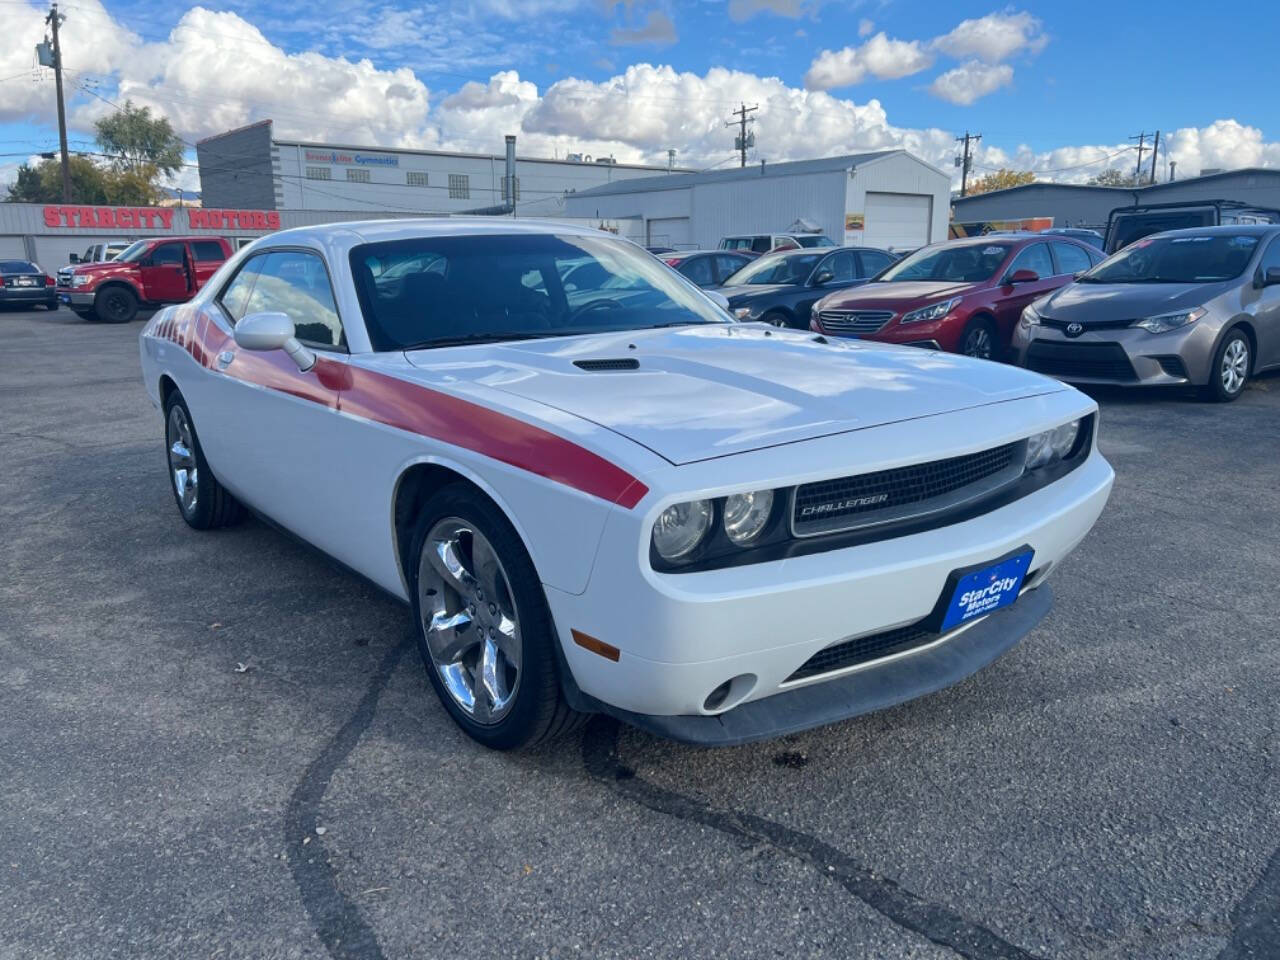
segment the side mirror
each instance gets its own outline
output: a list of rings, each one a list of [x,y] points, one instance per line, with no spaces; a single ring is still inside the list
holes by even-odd
[[[235,325],[234,338],[237,344],[245,350],[258,351],[284,350],[304,373],[315,365],[316,355],[296,339],[294,324],[286,314],[278,312],[263,312],[246,315]]]
[[[1269,267],[1264,271],[1262,286],[1265,287],[1276,285],[1280,285],[1280,267]]]
[[[77,264],[81,262],[81,259],[79,255],[75,253],[71,253],[69,256],[69,262],[72,264]]]
[[[730,306],[728,298],[718,291],[704,289],[702,291],[705,296],[716,304],[721,309],[726,313],[730,313]]]
[[[813,278],[812,285],[817,286],[821,286],[832,281],[834,277],[833,273],[827,269],[820,272]]]
[[[1028,269],[1020,269],[1013,272],[1005,278],[1005,285],[1014,285],[1038,282],[1041,278],[1035,271]]]
[[[1072,272],[1072,280],[1078,280],[1082,276],[1083,276],[1086,271],[1082,270]]]

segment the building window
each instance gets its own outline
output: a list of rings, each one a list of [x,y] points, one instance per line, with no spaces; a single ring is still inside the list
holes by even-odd
[[[353,169],[346,169],[346,178],[348,182],[366,183],[370,183],[370,172],[365,169]]]
[[[469,182],[469,175],[450,174],[448,178],[448,185],[449,197],[452,199],[470,199]]]
[[[305,175],[307,179],[320,180],[331,180],[331,171],[329,167],[317,167],[307,166]]]
[[[421,171],[406,171],[406,182],[408,186],[423,187],[428,187],[428,173]]]

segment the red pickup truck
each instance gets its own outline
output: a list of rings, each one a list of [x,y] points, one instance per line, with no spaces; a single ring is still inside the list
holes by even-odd
[[[121,324],[133,320],[139,310],[189,300],[233,253],[233,247],[224,237],[167,237],[136,241],[112,261],[72,265],[59,269],[57,277],[57,294],[59,300],[85,319]]]

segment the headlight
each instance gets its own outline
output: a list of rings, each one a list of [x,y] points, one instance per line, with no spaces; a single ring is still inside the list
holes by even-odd
[[[89,282],[89,277],[86,275],[73,275],[71,281],[72,286],[77,287],[85,285]]]
[[[691,553],[702,541],[711,527],[713,516],[711,501],[703,499],[673,505],[665,509],[659,516],[653,528],[652,543],[659,556],[668,561],[675,561]]]
[[[1021,326],[1025,329],[1040,325],[1041,321],[1039,313],[1035,310],[1034,305],[1029,305],[1021,312],[1020,322]]]
[[[901,318],[900,323],[909,323],[940,320],[948,314],[960,302],[960,298],[954,298],[940,302],[908,312]]]
[[[1065,458],[1070,454],[1077,441],[1081,426],[1081,421],[1077,419],[1050,430],[1038,433],[1028,438],[1027,454],[1025,464],[1026,470],[1033,470]]]
[[[1160,315],[1135,321],[1132,326],[1144,329],[1151,333],[1161,333],[1176,329],[1193,323],[1206,315],[1207,310],[1202,307],[1194,310]]]
[[[723,525],[728,538],[736,545],[744,545],[753,539],[763,530],[769,519],[772,510],[774,495],[773,490],[763,490],[731,495],[725,501],[723,512]]]

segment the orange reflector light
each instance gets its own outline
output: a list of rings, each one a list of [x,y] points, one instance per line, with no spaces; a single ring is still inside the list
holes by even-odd
[[[571,629],[571,634],[575,644],[589,651],[597,654],[613,662],[618,662],[620,658],[620,649],[575,629]]]

